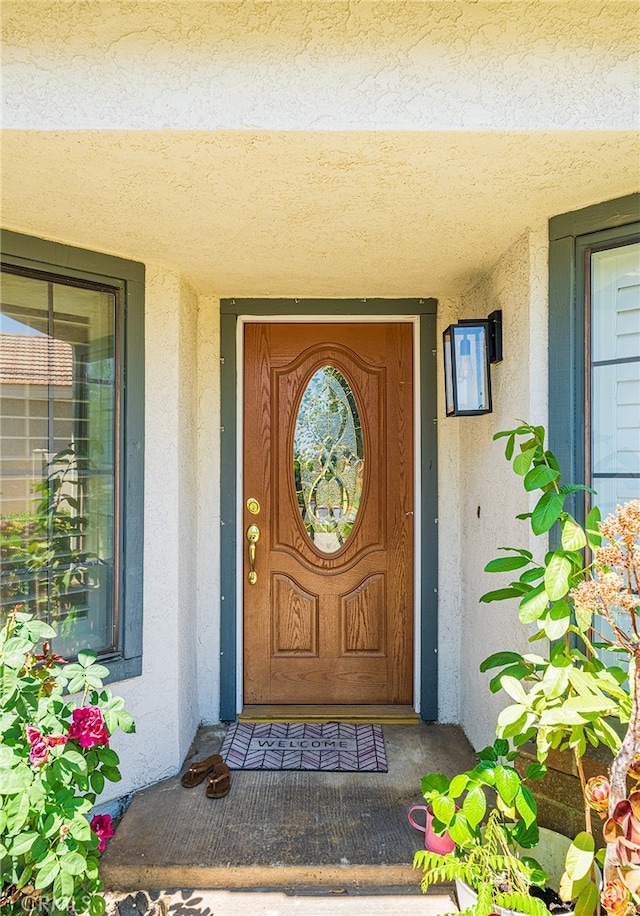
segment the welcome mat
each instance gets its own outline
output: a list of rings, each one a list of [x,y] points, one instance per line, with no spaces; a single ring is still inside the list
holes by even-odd
[[[261,770],[305,770],[347,772],[387,772],[388,768],[381,725],[333,723],[319,725],[299,723],[236,723],[229,728],[220,752],[230,769]]]

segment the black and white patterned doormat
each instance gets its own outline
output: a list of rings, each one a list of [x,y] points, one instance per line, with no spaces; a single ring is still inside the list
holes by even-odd
[[[349,772],[387,772],[388,768],[381,725],[333,723],[319,725],[299,723],[258,724],[236,723],[229,728],[220,753],[231,770],[303,770]]]

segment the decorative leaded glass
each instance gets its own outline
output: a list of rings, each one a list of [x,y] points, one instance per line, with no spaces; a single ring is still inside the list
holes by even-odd
[[[331,366],[324,366],[313,374],[302,397],[294,432],[293,460],[295,484],[299,508],[306,531],[316,547],[324,553],[334,553],[342,547],[353,529],[360,503],[363,485],[364,463],[362,430],[355,398],[348,383],[339,370]]]

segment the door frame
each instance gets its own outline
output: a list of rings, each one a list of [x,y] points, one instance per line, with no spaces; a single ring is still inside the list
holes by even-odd
[[[436,299],[222,299],[220,305],[221,363],[220,492],[221,504],[220,566],[221,580],[220,609],[220,717],[222,721],[234,721],[242,707],[243,656],[242,651],[242,578],[244,539],[238,535],[242,528],[242,457],[243,329],[246,322],[324,322],[328,323],[398,321],[413,323],[414,330],[414,362],[416,382],[414,389],[414,465],[416,520],[414,546],[414,707],[424,721],[436,720],[438,711],[437,685],[438,595],[437,474]]]

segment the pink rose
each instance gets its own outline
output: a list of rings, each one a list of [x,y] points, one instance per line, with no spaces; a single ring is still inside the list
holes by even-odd
[[[33,766],[39,766],[45,763],[48,759],[50,746],[51,747],[67,743],[67,737],[60,735],[44,735],[37,729],[31,726],[26,726],[26,732],[30,747],[29,759]]]
[[[107,814],[103,815],[98,815],[94,816],[90,823],[91,830],[98,836],[100,842],[98,847],[101,852],[105,850],[107,840],[114,836],[111,816]]]
[[[79,708],[73,710],[73,721],[69,729],[69,738],[77,740],[81,747],[90,748],[100,744],[108,745],[109,737],[102,712],[100,707],[88,706]]]
[[[45,763],[49,755],[49,748],[45,742],[42,733],[31,726],[27,726],[26,731],[30,747],[29,759],[33,766],[39,766]]]

